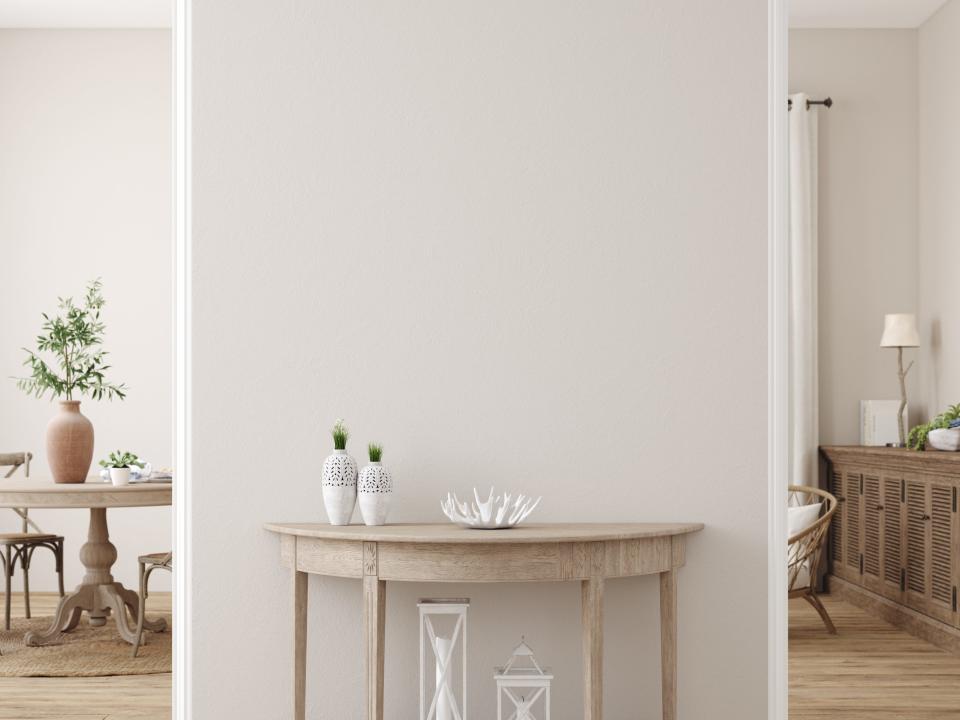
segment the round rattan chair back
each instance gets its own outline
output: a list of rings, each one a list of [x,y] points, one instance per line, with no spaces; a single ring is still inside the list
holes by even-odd
[[[829,631],[835,633],[835,629],[816,593],[817,579],[831,521],[839,506],[837,498],[824,490],[815,487],[792,485],[788,487],[790,505],[794,507],[822,503],[820,515],[816,521],[788,539],[788,588],[790,597],[803,597],[814,606],[823,619]]]

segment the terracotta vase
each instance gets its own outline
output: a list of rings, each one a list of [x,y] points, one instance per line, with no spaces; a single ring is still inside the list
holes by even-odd
[[[48,424],[46,433],[47,453],[48,461],[55,483],[84,483],[87,477],[93,457],[94,439],[94,429],[92,423],[79,411],[80,401],[60,401],[60,410]]]

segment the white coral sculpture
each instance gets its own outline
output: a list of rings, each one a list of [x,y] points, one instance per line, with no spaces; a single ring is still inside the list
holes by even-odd
[[[501,529],[513,527],[528,517],[538,505],[542,497],[534,499],[519,493],[516,497],[509,493],[494,496],[495,491],[492,487],[486,501],[481,500],[476,488],[473,488],[474,500],[468,503],[461,502],[455,493],[448,493],[446,499],[441,501],[441,507],[445,515],[454,523],[475,529]]]

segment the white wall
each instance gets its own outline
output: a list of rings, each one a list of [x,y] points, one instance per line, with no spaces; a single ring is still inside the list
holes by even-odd
[[[688,565],[680,574],[680,715],[688,718],[759,719],[766,715],[766,46],[765,1],[633,3],[475,2],[272,3],[212,0],[194,5],[193,348],[193,534],[193,704],[196,717],[289,718],[292,651],[290,577],[279,565],[278,541],[260,528],[265,521],[324,521],[319,473],[334,418],[347,418],[356,455],[369,439],[383,442],[398,488],[394,521],[441,521],[438,500],[446,490],[494,483],[546,496],[538,521],[699,520],[708,528],[690,543]],[[416,712],[416,598],[438,593],[471,596],[470,714],[482,718],[494,713],[492,671],[522,634],[556,672],[555,719],[582,717],[578,586],[390,586],[387,603],[387,718],[411,718]],[[308,716],[355,719],[362,716],[360,589],[355,581],[311,579]],[[606,709],[608,718],[659,718],[656,581],[650,578],[609,583]]]
[[[789,81],[791,92],[805,92],[818,99],[831,96],[836,104],[830,109],[810,110],[819,116],[819,287],[820,439],[823,444],[859,444],[859,400],[899,398],[895,352],[879,348],[884,313],[917,311],[918,218],[917,181],[918,144],[917,67],[917,32],[913,30],[790,30]],[[919,419],[919,378],[927,368],[918,362],[908,379],[912,421]],[[914,358],[917,351],[907,350],[907,357]]]
[[[960,265],[960,104],[960,0],[951,0],[919,30],[920,192],[919,274],[921,349],[923,364],[923,396],[930,416],[940,413],[946,406],[960,402],[960,325],[957,313],[957,279]]]
[[[129,384],[129,398],[123,402],[83,402],[82,409],[95,425],[95,460],[118,448],[130,449],[159,465],[172,464],[172,297],[170,163],[170,33],[165,30],[134,31],[0,30],[0,235],[4,272],[0,288],[0,377],[0,450],[31,450],[36,457],[32,475],[50,477],[45,457],[44,430],[57,405],[23,395],[7,377],[22,373],[23,346],[31,346],[40,328],[41,312],[55,311],[57,296],[81,296],[88,280],[101,276],[105,286],[106,349],[111,352],[112,378]],[[171,547],[169,508],[111,510],[109,521],[112,539],[120,552],[114,575],[130,587],[136,587],[136,556]],[[86,537],[87,513],[78,510],[33,511],[41,528],[66,535],[66,580],[68,587],[79,583],[83,569],[76,555]],[[32,589],[56,589],[52,561],[38,552],[31,575]],[[15,514],[0,511],[0,529],[8,531],[20,528]],[[169,579],[160,573],[155,588],[162,589]]]

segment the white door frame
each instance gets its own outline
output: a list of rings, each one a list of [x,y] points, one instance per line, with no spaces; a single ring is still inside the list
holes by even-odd
[[[788,165],[788,118],[787,114],[788,76],[788,0],[768,0],[768,476],[768,719],[786,720],[788,715],[787,634],[787,488],[789,473],[789,429],[788,340],[789,270]]]
[[[191,534],[190,529],[191,445],[191,149],[191,0],[175,0],[172,28],[174,83],[172,122],[174,130],[173,157],[175,257],[175,432],[174,533],[174,614],[176,621],[173,626],[173,716],[179,720],[191,718],[191,631],[190,588]]]

